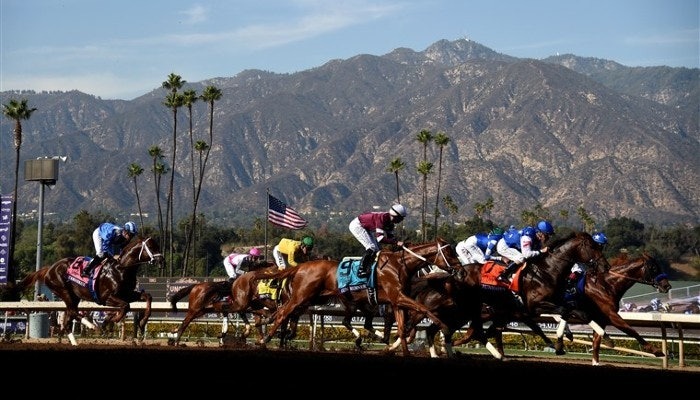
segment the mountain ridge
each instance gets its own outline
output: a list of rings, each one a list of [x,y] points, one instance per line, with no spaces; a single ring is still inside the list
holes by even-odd
[[[289,75],[256,70],[245,70],[233,77],[220,77],[184,85],[200,93],[208,84],[220,88],[225,95],[215,103],[214,138],[199,210],[224,223],[251,224],[254,217],[264,217],[266,189],[299,211],[323,223],[330,211],[351,215],[376,206],[385,207],[395,200],[395,177],[387,169],[391,160],[399,156],[407,166],[400,172],[401,198],[418,221],[422,182],[415,168],[422,158],[422,145],[414,139],[419,131],[444,132],[451,140],[444,148],[440,196],[449,195],[459,207],[459,219],[473,215],[473,205],[493,197],[495,206],[488,216],[505,224],[519,222],[521,212],[542,205],[557,219],[565,210],[572,219],[581,206],[602,224],[609,218],[628,217],[661,225],[700,222],[700,131],[699,125],[700,81],[698,69],[660,67],[628,68],[612,61],[564,55],[541,60],[520,59],[497,53],[471,40],[438,41],[420,53],[403,47],[381,56],[362,54]],[[22,97],[39,110],[23,123],[24,137],[20,162],[42,156],[67,155],[70,161],[60,165],[60,181],[45,195],[46,210],[58,210],[61,218],[70,218],[81,209],[106,211],[124,218],[137,212],[133,181],[126,175],[129,163],[139,163],[145,170],[138,182],[143,211],[155,216],[155,198],[148,147],[161,146],[167,164],[171,164],[172,112],[161,104],[167,92],[162,87],[130,101],[102,99],[76,91],[55,93],[0,93],[4,105],[10,98]],[[177,216],[185,216],[192,204],[187,109],[179,110],[175,200]],[[13,171],[12,121],[2,118],[2,171]],[[36,183],[21,181],[19,195],[20,213],[39,208]],[[193,108],[195,137],[208,140],[208,105],[198,101]],[[428,145],[428,160],[436,165],[429,184],[429,211],[433,209],[439,147]],[[4,195],[12,188],[12,174],[2,174],[0,185]]]

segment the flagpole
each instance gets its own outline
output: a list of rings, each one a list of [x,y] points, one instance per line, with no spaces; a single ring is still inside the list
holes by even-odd
[[[265,228],[264,232],[265,240],[265,260],[267,260],[268,248],[268,231],[269,211],[270,207],[269,202],[270,197],[269,194],[269,188],[270,187],[266,188],[266,202],[267,206],[266,207]]]

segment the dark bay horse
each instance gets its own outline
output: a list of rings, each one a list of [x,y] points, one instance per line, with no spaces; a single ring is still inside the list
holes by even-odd
[[[224,320],[220,337],[222,345],[227,334],[228,313],[237,313],[246,325],[242,338],[247,338],[250,333],[250,327],[246,313],[251,313],[255,320],[254,325],[260,338],[264,335],[262,327],[277,308],[277,300],[267,297],[260,296],[258,289],[257,272],[266,271],[276,271],[277,267],[273,262],[265,261],[246,263],[243,268],[249,270],[232,282],[227,281],[197,283],[184,287],[168,298],[173,312],[177,312],[177,303],[189,295],[187,313],[180,325],[172,333],[173,337],[168,340],[169,345],[178,346],[182,335],[190,323],[208,313],[214,312],[224,314]],[[285,338],[292,338],[295,333],[285,330]],[[296,326],[292,323],[292,332]],[[279,301],[285,300],[283,295]]]
[[[511,286],[523,303],[517,303],[511,290],[481,284],[481,264],[471,264],[464,266],[468,283],[479,282],[482,306],[490,311],[485,317],[493,322],[486,333],[488,337],[495,338],[500,355],[503,356],[502,333],[510,321],[524,321],[541,337],[546,337],[537,324],[528,323],[544,313],[561,314],[563,309],[560,300],[563,296],[566,280],[572,266],[576,263],[585,263],[598,270],[609,269],[609,265],[602,252],[602,248],[593,240],[590,234],[583,232],[573,232],[573,233],[552,243],[549,252],[530,259],[514,276],[515,286]],[[473,333],[470,328],[464,337],[454,343],[459,344],[467,343],[474,338]],[[562,349],[557,354],[564,354]],[[552,340],[544,340],[549,344]]]
[[[376,276],[378,304],[391,304],[399,335],[402,340],[403,355],[410,355],[403,331],[405,319],[404,312],[411,309],[424,314],[445,332],[450,329],[427,308],[408,296],[410,288],[409,281],[416,272],[426,266],[434,266],[446,271],[452,271],[459,263],[456,253],[449,243],[440,238],[435,241],[402,248],[397,251],[380,251],[377,259]],[[337,298],[345,307],[346,313],[354,313],[358,302],[368,301],[365,291],[357,291],[341,294],[338,287],[337,276],[339,260],[316,260],[303,263],[294,268],[290,268],[271,274],[261,274],[260,279],[275,278],[286,278],[290,286],[290,299],[279,308],[274,316],[274,321],[266,336],[258,342],[263,345],[271,340],[273,334],[290,316],[306,309],[309,305],[324,302],[333,297]],[[476,310],[477,317],[481,310]]]
[[[146,238],[136,237],[122,250],[118,260],[108,258],[96,274],[94,280],[94,287],[90,285],[91,279],[87,285],[74,276],[69,275],[69,268],[78,257],[64,258],[51,265],[30,274],[18,284],[17,289],[21,292],[36,282],[42,282],[57,296],[63,300],[66,305],[65,316],[59,334],[59,341],[67,331],[71,344],[78,345],[70,328],[71,321],[76,320],[91,328],[101,332],[102,328],[91,323],[84,317],[79,314],[78,305],[81,300],[93,301],[98,304],[117,308],[116,312],[108,314],[103,322],[102,327],[121,322],[130,308],[130,303],[139,300],[146,302],[146,308],[138,324],[141,342],[145,337],[145,327],[151,313],[152,296],[144,291],[137,291],[137,274],[140,265],[145,264],[162,263],[164,259],[156,240],[150,237]]]
[[[671,288],[668,278],[661,267],[652,256],[644,252],[640,257],[629,260],[626,253],[610,261],[612,268],[603,276],[602,280],[586,273],[584,280],[584,295],[579,297],[575,311],[571,313],[572,317],[567,322],[579,322],[588,323],[594,321],[603,328],[611,325],[633,338],[639,343],[643,350],[657,357],[663,357],[664,353],[653,344],[648,342],[620,316],[618,312],[620,302],[625,293],[636,283],[640,283],[651,286],[661,293],[667,293]],[[599,365],[599,354],[601,342],[603,338],[599,332],[594,331],[593,340],[592,365]],[[558,335],[557,346],[563,346],[563,338]]]
[[[427,307],[437,315],[450,329],[450,334],[453,334],[471,322],[471,317],[468,312],[474,299],[471,293],[471,287],[459,279],[459,270],[454,274],[443,274],[433,277],[423,277],[414,279],[411,288],[411,297]],[[497,327],[500,320],[505,317],[509,319],[514,317],[518,307],[515,301],[503,303],[504,308],[495,309],[487,303],[490,296],[483,296],[481,301],[486,301],[482,307],[481,317],[482,321],[495,321]],[[547,336],[536,322],[524,315],[516,315],[524,323],[551,348],[555,349],[555,343]],[[439,330],[435,324],[430,324],[425,330],[430,356],[434,358],[439,356],[434,342]],[[408,321],[409,330],[408,341],[412,342],[415,338],[418,324],[423,320],[425,316],[410,310]],[[453,347],[460,345],[470,340],[472,333],[470,328],[467,335],[468,339],[458,339],[453,342],[450,338],[445,340],[446,345],[444,349],[448,357],[454,357]],[[502,340],[498,340],[500,336],[493,334],[496,339],[497,358],[501,358],[504,354]],[[391,328],[392,320],[385,318],[385,331]],[[398,339],[390,346],[390,350],[396,349],[400,343]],[[487,330],[487,334],[491,332]]]

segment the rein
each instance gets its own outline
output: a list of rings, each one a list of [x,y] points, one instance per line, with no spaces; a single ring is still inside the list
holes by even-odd
[[[150,258],[149,262],[147,263],[152,264],[157,256],[162,256],[162,254],[158,253],[154,254],[150,249],[147,244],[147,241],[150,240],[150,237],[142,241],[141,250],[139,253],[139,255],[138,259],[140,260],[142,255],[144,251],[147,253]]]
[[[428,264],[428,268],[432,270],[438,269],[443,270],[440,266],[438,266],[435,262],[431,263],[424,257],[416,253],[404,245],[402,249],[420,260]],[[451,268],[451,270],[447,272],[451,272],[455,269],[450,265],[444,253],[443,249],[451,245],[448,244],[442,245],[437,244],[437,252],[435,258],[436,261],[441,256],[445,264]]]

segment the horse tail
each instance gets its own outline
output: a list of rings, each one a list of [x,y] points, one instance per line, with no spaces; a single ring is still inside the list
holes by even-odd
[[[185,287],[181,289],[172,295],[171,294],[170,299],[171,307],[173,312],[177,312],[177,302],[183,298],[189,295],[192,290],[197,284],[192,284],[190,285]]]

